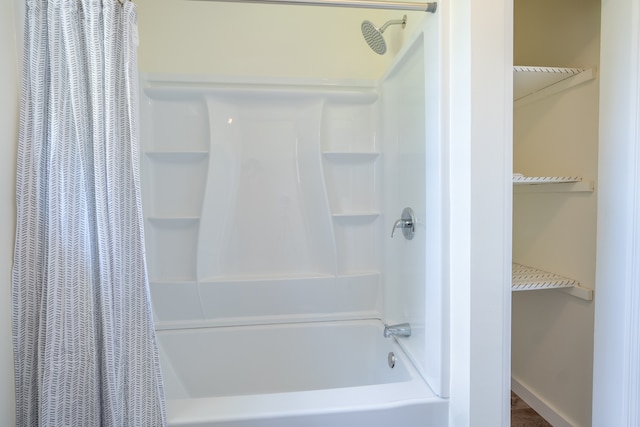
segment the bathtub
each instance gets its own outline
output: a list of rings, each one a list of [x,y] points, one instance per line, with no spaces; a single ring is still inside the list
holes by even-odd
[[[436,396],[414,368],[394,339],[383,338],[383,325],[376,320],[319,322],[172,330],[157,331],[165,384],[169,426],[228,427],[298,427],[329,426],[334,427],[443,426],[447,425],[447,401]],[[395,365],[392,369],[388,362],[389,352],[395,353]]]

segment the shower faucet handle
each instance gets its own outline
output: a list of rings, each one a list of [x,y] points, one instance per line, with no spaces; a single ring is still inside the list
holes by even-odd
[[[405,229],[412,227],[413,225],[410,220],[398,219],[394,224],[392,230],[391,236],[393,239],[396,229],[400,228],[404,230]]]
[[[406,207],[402,213],[401,219],[397,220],[394,224],[392,230],[391,236],[393,239],[396,229],[401,228],[404,236],[408,240],[412,240],[414,236],[415,232],[415,223],[416,223],[414,214],[411,208]]]

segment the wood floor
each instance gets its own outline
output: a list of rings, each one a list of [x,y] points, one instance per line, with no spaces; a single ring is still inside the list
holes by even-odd
[[[531,408],[522,400],[515,393],[511,392],[511,427],[551,427],[553,426],[549,423]]]

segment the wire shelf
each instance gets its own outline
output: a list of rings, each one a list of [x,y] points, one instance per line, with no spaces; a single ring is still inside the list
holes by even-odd
[[[555,289],[577,287],[579,286],[579,282],[573,279],[567,278],[554,273],[515,263],[512,263],[512,291],[519,291],[545,289]]]
[[[550,177],[546,176],[542,177],[536,177],[524,176],[517,174],[513,174],[513,185],[533,185],[538,184],[561,183],[572,183],[581,182],[583,178],[574,176],[562,176]]]

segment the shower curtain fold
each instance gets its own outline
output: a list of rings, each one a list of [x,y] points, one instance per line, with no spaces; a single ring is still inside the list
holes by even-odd
[[[127,0],[123,5],[117,0],[31,0],[27,2],[20,130],[17,166],[17,222],[13,274],[13,336],[16,385],[16,422],[17,426],[166,426],[164,395],[151,310],[146,269],[138,168],[136,26],[135,5]]]

